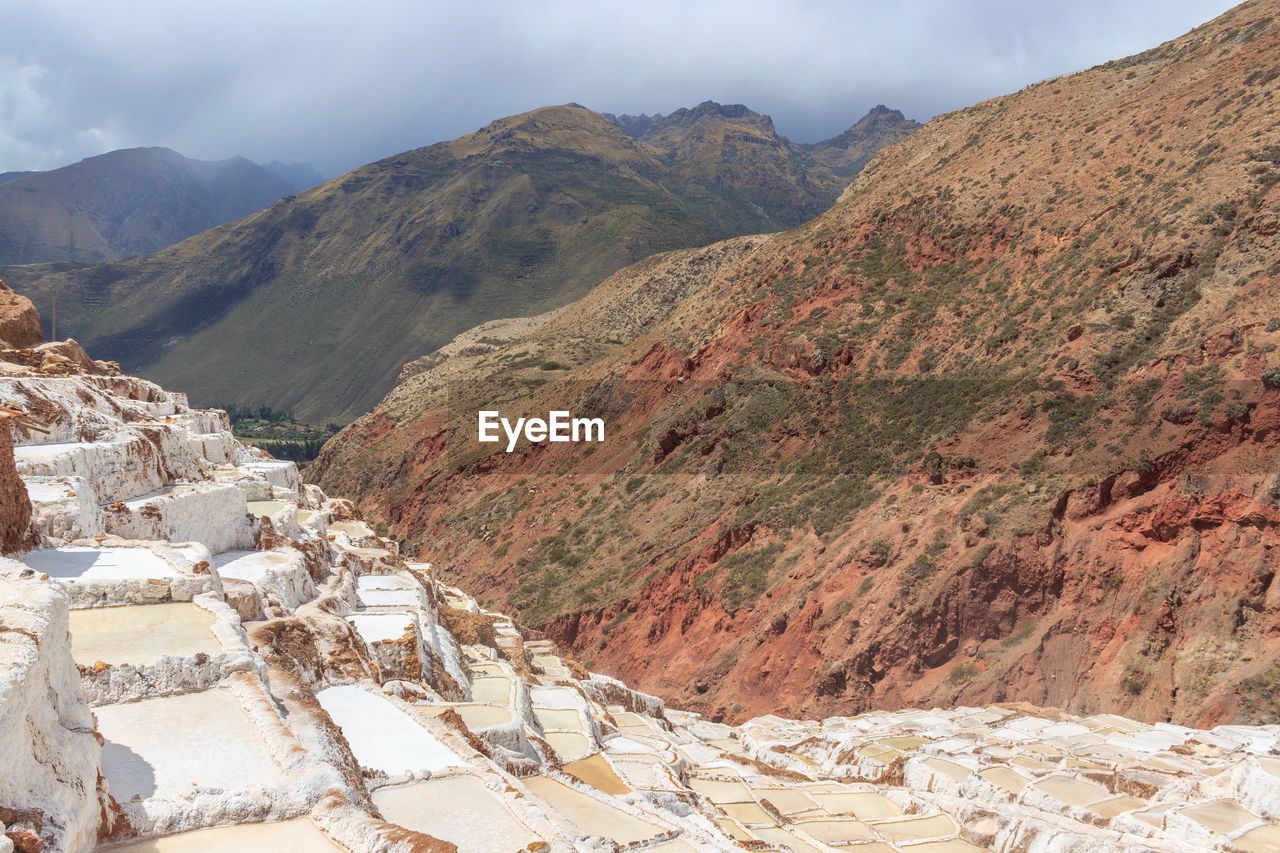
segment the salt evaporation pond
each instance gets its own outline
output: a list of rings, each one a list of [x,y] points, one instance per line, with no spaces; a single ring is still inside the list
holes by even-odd
[[[475,730],[506,725],[512,721],[512,715],[509,709],[502,706],[472,703],[453,706],[455,711],[461,716],[468,728]]]
[[[215,556],[215,566],[221,577],[241,580],[259,585],[269,571],[290,568],[294,563],[287,552],[267,551],[232,550]]]
[[[343,849],[331,843],[308,818],[300,818],[281,822],[240,824],[202,829],[112,848],[113,853],[241,853],[248,850],[282,850],[300,853],[328,853]]]
[[[507,704],[510,698],[511,684],[510,679],[504,676],[488,676],[474,679],[472,683],[472,697],[474,701],[484,703]]]
[[[621,779],[603,756],[597,753],[586,758],[564,764],[562,770],[583,782],[607,794],[621,796],[631,793],[631,789]]]
[[[394,614],[355,614],[346,617],[364,640],[370,643],[382,641],[398,640],[413,631],[414,619],[412,615],[404,613]]]
[[[421,603],[419,587],[415,581],[394,575],[363,575],[356,579],[357,600],[361,607],[398,607],[411,608]]]
[[[327,688],[316,693],[317,700],[343,732],[356,758],[362,766],[388,773],[434,772],[450,766],[466,767],[466,762],[405,713],[386,700],[356,685],[341,685]]]
[[[409,785],[379,788],[372,795],[373,802],[385,819],[410,829],[452,842],[464,853],[506,853],[523,849],[540,839],[518,821],[505,805],[474,776],[460,775],[433,779]]]
[[[273,517],[284,510],[286,504],[281,501],[251,501],[246,504],[248,513],[255,517],[266,516]]]
[[[75,581],[138,579],[160,579],[180,577],[178,573],[154,553],[146,548],[98,548],[79,546],[65,546],[56,548],[32,551],[22,557],[22,561],[28,566],[53,578]]]
[[[332,523],[327,526],[328,531],[334,533],[338,532],[347,534],[351,538],[356,539],[374,537],[374,531],[363,522],[359,521],[354,521],[350,522],[338,522]]]
[[[156,796],[168,798],[191,792],[193,781],[201,788],[218,787],[234,790],[282,783],[284,778],[240,703],[227,688],[213,688],[203,691],[121,704],[105,705],[94,708],[105,743],[102,752],[102,770],[116,799],[124,803],[136,795],[145,798]]]
[[[536,707],[532,710],[539,723],[545,731],[564,729],[582,731],[582,722],[579,712],[575,709],[552,709]]]
[[[651,838],[662,832],[658,827],[584,793],[545,776],[538,775],[521,780],[529,790],[571,821],[584,832],[611,839],[619,844],[630,844]]]
[[[202,653],[213,656],[223,650],[211,630],[214,619],[213,614],[191,603],[163,603],[159,604],[74,610],[70,612],[70,628],[73,658],[79,665],[90,666],[99,661],[114,665],[127,663],[137,665],[151,664],[165,655],[193,656]]]
[[[589,755],[592,750],[592,743],[585,735],[575,732],[564,732],[554,731],[545,733],[544,738],[556,751],[562,761],[572,761]]]

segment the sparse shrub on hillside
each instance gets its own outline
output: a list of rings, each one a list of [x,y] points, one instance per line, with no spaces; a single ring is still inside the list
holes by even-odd
[[[759,549],[740,549],[722,559],[718,568],[727,574],[719,597],[726,610],[733,612],[745,606],[750,607],[768,587],[771,574],[784,547],[782,543],[771,543]]]
[[[956,685],[960,685],[966,683],[979,673],[976,665],[964,663],[954,666],[949,673],[947,680],[949,684]]]

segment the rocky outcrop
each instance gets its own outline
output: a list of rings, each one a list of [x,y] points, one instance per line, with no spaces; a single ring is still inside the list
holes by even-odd
[[[20,477],[14,463],[13,441],[8,425],[9,418],[0,409],[0,554],[10,554],[30,542],[31,505],[25,484]]]
[[[38,313],[29,298],[14,293],[0,278],[0,347],[17,348],[30,347],[43,341],[43,336]]]

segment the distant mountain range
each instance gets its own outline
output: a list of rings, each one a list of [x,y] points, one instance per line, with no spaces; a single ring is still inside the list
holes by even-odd
[[[866,152],[919,127],[895,112],[879,109],[842,136],[817,146],[798,146],[777,135],[769,119],[740,106],[703,105],[649,121],[640,139],[625,133],[622,122],[577,106],[550,107],[503,119],[458,139],[391,156],[154,254],[93,264],[5,267],[3,275],[15,289],[46,306],[53,287],[59,292],[59,329],[132,372],[190,391],[197,403],[268,406],[313,423],[355,418],[387,392],[403,364],[437,348],[455,335],[490,318],[540,313],[578,298],[611,273],[655,252],[704,244],[724,237],[792,228],[831,205]],[[20,188],[34,176],[0,185],[0,192]]]
[[[319,182],[314,169],[304,164],[273,164],[267,168],[240,157],[214,162],[193,160],[166,148],[135,148],[115,151],[49,171],[0,174],[0,263],[91,262],[151,253],[215,226],[253,214],[284,196]]]

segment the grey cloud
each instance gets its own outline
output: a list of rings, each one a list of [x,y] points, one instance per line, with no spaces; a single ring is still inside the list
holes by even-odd
[[[238,154],[258,160],[310,160],[329,176],[395,152],[460,135],[501,116],[569,100],[612,113],[666,112],[707,99],[742,103],[773,116],[779,131],[801,142],[837,134],[875,103],[887,103],[920,120],[1044,79],[1155,46],[1219,14],[1232,4],[1218,0],[1133,0],[1120,4],[1089,0],[1069,4],[1004,0],[909,0],[895,4],[817,0],[788,3],[722,0],[602,4],[575,0],[450,4],[384,0],[368,3],[261,3],[69,2],[34,4],[0,0],[6,36],[0,48],[0,171],[51,168],[118,147],[164,144],[190,156],[216,160]]]

